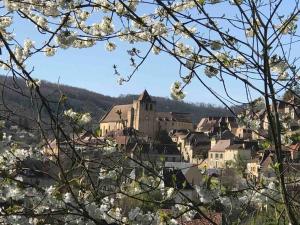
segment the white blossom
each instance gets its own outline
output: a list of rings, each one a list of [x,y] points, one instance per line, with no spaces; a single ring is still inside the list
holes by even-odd
[[[12,23],[13,22],[12,17],[6,16],[2,16],[4,17],[0,17],[0,29],[6,28],[10,26]]]
[[[220,50],[222,46],[221,42],[219,41],[212,41],[210,45],[211,49],[214,50]]]
[[[77,117],[77,113],[72,110],[74,109],[70,109],[66,111],[64,111],[64,115],[70,118],[75,119]]]
[[[166,194],[166,198],[169,199],[171,198],[175,190],[174,188],[168,188]]]
[[[71,193],[68,192],[64,194],[63,198],[64,202],[68,203],[72,203],[73,202],[73,198]]]
[[[152,52],[156,55],[158,55],[160,53],[161,49],[157,46],[154,45],[152,48]]]
[[[177,100],[181,100],[185,97],[185,93],[182,90],[182,86],[181,82],[177,81],[173,83],[171,87],[171,97]]]
[[[90,113],[84,113],[81,117],[79,121],[79,124],[83,125],[89,123],[92,119]]]
[[[71,46],[76,39],[76,34],[73,32],[67,30],[63,30],[65,31],[62,31],[58,34],[56,36],[56,40],[57,44],[59,44],[61,48],[67,48]]]
[[[54,56],[56,52],[56,49],[52,47],[46,47],[44,50],[45,55],[49,57],[52,56]]]
[[[115,50],[116,49],[116,45],[112,42],[108,42],[105,46],[105,49],[110,52]]]
[[[206,66],[204,71],[205,75],[209,77],[210,78],[215,76],[218,75],[219,71],[217,68],[210,66]]]

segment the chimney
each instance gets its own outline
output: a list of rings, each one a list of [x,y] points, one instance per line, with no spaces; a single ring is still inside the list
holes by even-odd
[[[211,148],[216,145],[216,140],[217,139],[213,138],[211,140]]]

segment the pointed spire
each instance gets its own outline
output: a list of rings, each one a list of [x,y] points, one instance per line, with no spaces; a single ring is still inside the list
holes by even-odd
[[[143,93],[139,96],[138,100],[141,101],[148,101],[149,102],[150,101],[151,103],[152,100],[146,89],[145,89]]]

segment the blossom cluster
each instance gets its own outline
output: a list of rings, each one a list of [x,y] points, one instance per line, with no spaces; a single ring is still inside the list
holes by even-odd
[[[90,122],[92,119],[90,113],[78,113],[73,111],[73,109],[69,109],[65,111],[64,110],[64,115],[68,118],[72,119],[72,121],[73,121],[77,124],[81,126],[86,124]]]

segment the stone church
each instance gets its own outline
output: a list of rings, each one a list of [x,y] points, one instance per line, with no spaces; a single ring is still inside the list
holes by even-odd
[[[150,96],[146,90],[136,99],[138,100],[134,100],[132,104],[120,105],[115,105],[104,115],[100,121],[100,126],[102,137],[113,131],[121,130],[125,127],[129,128],[133,128],[139,131],[139,133],[150,138],[154,138],[158,131],[164,130],[168,132],[173,129],[188,129],[193,130],[193,125],[190,113],[164,112],[158,112],[156,109],[156,102],[152,100]]]

